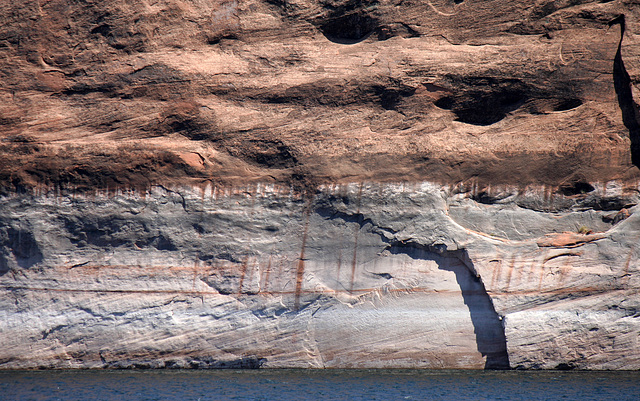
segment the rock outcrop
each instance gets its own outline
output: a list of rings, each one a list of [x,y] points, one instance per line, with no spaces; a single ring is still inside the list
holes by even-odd
[[[0,368],[137,367],[363,367],[640,369],[639,148],[640,4],[634,0],[598,1],[310,1],[84,1],[42,0],[25,4],[0,0],[0,197]]]
[[[3,210],[2,309],[2,367],[238,367],[248,363],[268,367],[312,367],[553,368],[565,366],[596,369],[639,369],[640,301],[638,294],[638,215],[621,207],[638,202],[637,188],[620,189],[613,183],[583,195],[545,197],[542,187],[522,192],[505,187],[492,195],[502,199],[481,204],[473,188],[420,184],[357,184],[319,187],[315,193],[299,196],[286,187],[266,185],[169,189],[156,185],[147,193],[128,192],[71,197],[54,194],[6,196]],[[587,206],[615,200],[620,211]]]

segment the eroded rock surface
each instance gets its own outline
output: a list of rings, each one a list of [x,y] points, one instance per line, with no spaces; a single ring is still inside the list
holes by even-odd
[[[78,2],[57,0],[26,3],[0,1],[2,24],[0,28],[0,104],[2,139],[0,178],[5,190],[23,190],[39,183],[72,185],[87,190],[97,187],[146,188],[151,184],[213,181],[217,183],[274,182],[289,184],[374,181],[430,181],[450,184],[478,177],[483,183],[570,185],[575,183],[635,179],[639,176],[631,161],[638,141],[639,9],[636,0],[596,1],[470,1],[430,0],[421,2],[280,0],[126,2],[121,0]]]
[[[593,369],[639,369],[638,254],[637,187],[602,193],[544,198],[544,188],[531,188],[501,201],[510,213],[496,213],[493,206],[472,203],[477,194],[460,187],[450,188],[435,184],[359,184],[322,187],[307,196],[296,195],[291,188],[263,185],[231,188],[166,188],[157,186],[147,193],[128,192],[70,197],[50,193],[33,196],[15,195],[4,199],[2,226],[22,234],[19,240],[4,245],[2,263],[2,367],[217,367],[250,365],[269,367],[325,367],[552,368],[563,366]],[[584,201],[613,198],[624,201],[628,217],[617,221],[610,211],[580,210]],[[577,228],[572,232],[547,232],[549,215]],[[503,227],[497,234],[466,224],[490,219]],[[602,231],[578,233],[584,224]],[[540,210],[525,209],[517,204],[536,204]]]
[[[270,0],[51,1],[0,2],[0,368],[69,367],[380,367],[640,369],[640,323],[638,285],[640,119],[638,111],[640,72],[640,5],[637,1],[453,0],[398,1]]]

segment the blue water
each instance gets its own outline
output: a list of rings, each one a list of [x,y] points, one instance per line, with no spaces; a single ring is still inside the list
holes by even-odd
[[[400,370],[255,370],[233,371],[227,370],[203,371],[0,371],[0,400],[229,400],[449,400],[453,401],[472,400],[593,400],[640,401],[640,372],[574,372],[480,371]]]

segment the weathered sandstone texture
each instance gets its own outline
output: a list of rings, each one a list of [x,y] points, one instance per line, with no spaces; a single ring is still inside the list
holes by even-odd
[[[77,1],[62,0],[17,2],[2,0],[0,4],[0,134],[0,180],[5,191],[21,191],[38,184],[128,188],[188,181],[225,183],[266,182],[292,183],[433,181],[448,184],[475,178],[484,183],[560,185],[582,180],[589,182],[634,179],[639,176],[632,163],[632,146],[637,152],[640,135],[636,102],[640,75],[640,4],[634,0],[598,1],[426,0],[422,1],[244,0]]]
[[[297,196],[290,188],[265,185],[168,189],[157,185],[145,193],[128,192],[70,197],[50,193],[33,196],[16,195],[4,198],[0,325],[3,346],[0,355],[2,367],[240,367],[322,367],[543,368],[640,369],[640,312],[638,243],[640,230],[636,208],[607,211],[592,207],[593,203],[614,200],[620,205],[638,203],[637,188],[622,188],[612,182],[585,195],[545,197],[543,188],[499,188],[500,201],[480,203],[474,188],[430,184],[356,184],[320,187],[313,195]],[[577,234],[581,227],[592,227],[599,232]]]
[[[0,368],[192,367],[360,367],[640,369],[640,113],[640,1],[634,0],[597,1],[493,0],[356,1],[310,0],[0,1]]]

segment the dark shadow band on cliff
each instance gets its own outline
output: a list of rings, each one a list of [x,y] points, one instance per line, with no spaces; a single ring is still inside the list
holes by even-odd
[[[640,167],[640,114],[638,107],[633,98],[632,92],[631,79],[625,67],[621,53],[623,40],[625,32],[625,16],[622,15],[609,22],[609,27],[619,23],[621,29],[620,38],[616,54],[614,58],[613,71],[613,76],[614,86],[622,116],[623,123],[629,131],[629,135],[631,144],[630,147],[632,162],[635,166]]]
[[[393,254],[404,254],[414,259],[431,260],[437,263],[439,269],[453,272],[460,288],[465,305],[468,307],[473,326],[476,339],[477,349],[486,359],[484,369],[504,370],[511,369],[506,344],[506,338],[502,321],[497,313],[481,279],[477,277],[472,266],[469,266],[470,261],[465,251],[441,251],[413,243],[394,243],[388,250]]]
[[[9,272],[12,264],[16,267],[27,269],[39,263],[43,260],[43,255],[39,245],[32,231],[28,228],[14,227],[8,222],[0,221],[0,277]]]

